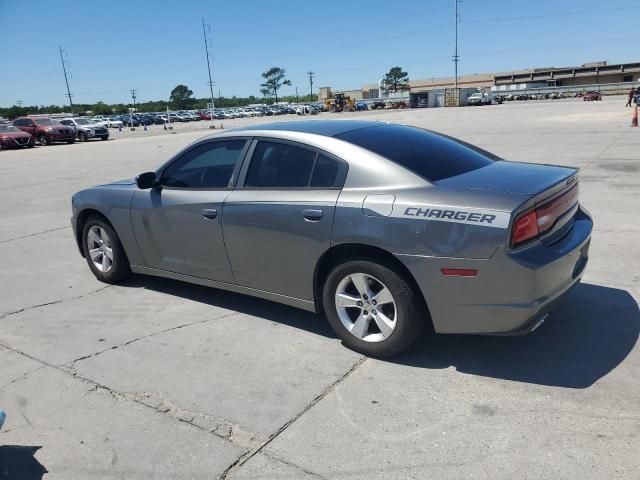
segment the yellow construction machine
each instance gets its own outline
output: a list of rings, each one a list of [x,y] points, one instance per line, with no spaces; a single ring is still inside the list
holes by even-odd
[[[355,100],[354,100],[342,93],[335,93],[325,100],[325,105],[328,111],[333,112],[337,112],[348,111],[350,112],[355,111]]]

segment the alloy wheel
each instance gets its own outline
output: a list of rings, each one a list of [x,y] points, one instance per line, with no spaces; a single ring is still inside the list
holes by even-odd
[[[397,324],[398,314],[394,297],[388,287],[378,279],[368,274],[362,273],[353,273],[342,279],[338,285],[335,295],[335,304],[338,316],[343,326],[355,337],[366,342],[381,342],[388,338],[393,332]]]
[[[98,225],[94,225],[89,230],[87,236],[87,244],[91,260],[96,268],[102,273],[106,273],[112,268],[113,262],[113,249],[111,240],[105,230]]]

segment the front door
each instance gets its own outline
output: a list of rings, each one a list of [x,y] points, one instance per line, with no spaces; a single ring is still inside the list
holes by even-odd
[[[158,174],[160,187],[138,191],[134,195],[131,212],[134,232],[147,267],[224,282],[233,283],[234,279],[226,253],[222,228],[223,202],[229,194],[232,175],[240,165],[247,139],[206,141],[195,146],[177,158]]]
[[[313,300],[313,278],[316,265],[321,255],[329,249],[336,203],[346,174],[346,164],[342,161],[296,143],[268,139],[255,142],[251,163],[243,168],[238,186],[224,202],[224,217],[223,222],[227,250],[237,284],[261,290],[306,300]]]

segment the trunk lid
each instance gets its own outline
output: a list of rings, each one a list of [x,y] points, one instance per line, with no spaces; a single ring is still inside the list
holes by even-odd
[[[568,167],[503,161],[497,161],[490,165],[461,175],[435,182],[440,186],[447,188],[463,188],[473,190],[479,190],[521,194],[535,196],[537,200],[545,198],[544,194],[553,195],[555,187],[560,186],[559,190],[574,183],[576,179],[577,169]],[[562,184],[568,181],[568,185]]]

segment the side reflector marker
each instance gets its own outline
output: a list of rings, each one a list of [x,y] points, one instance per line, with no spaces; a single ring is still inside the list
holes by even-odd
[[[447,268],[441,268],[441,273],[445,276],[454,276],[471,277],[475,277],[478,273],[478,269],[469,269]]]

